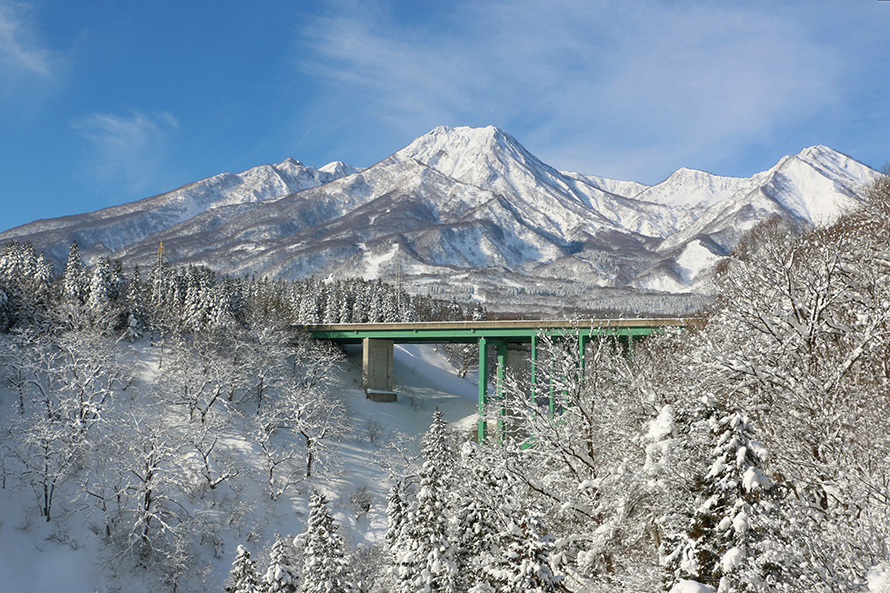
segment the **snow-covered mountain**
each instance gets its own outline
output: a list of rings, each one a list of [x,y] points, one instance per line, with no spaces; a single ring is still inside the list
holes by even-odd
[[[553,296],[590,295],[598,288],[673,292],[706,291],[709,272],[757,222],[778,214],[811,224],[827,223],[857,203],[857,192],[879,173],[825,146],[810,147],[749,178],[730,178],[684,168],[654,186],[558,170],[540,161],[507,133],[497,128],[453,128],[440,126],[370,168],[361,171],[336,162],[316,170],[289,159],[277,165],[258,167],[237,175],[222,174],[159,196],[87,214],[35,222],[0,234],[0,240],[30,241],[61,263],[71,241],[76,239],[87,259],[109,254],[128,263],[151,264],[162,240],[168,260],[206,265],[233,274],[248,273],[288,278],[322,276],[400,279],[417,289],[489,300],[509,296],[517,300],[553,300]]]
[[[186,185],[173,191],[126,204],[106,208],[90,213],[40,220],[0,233],[0,241],[16,240],[29,241],[56,261],[64,262],[71,243],[76,240],[82,247],[87,258],[91,259],[114,252],[202,213],[209,212],[225,207],[237,207],[282,196],[327,183],[335,179],[355,173],[357,169],[338,161],[316,169],[289,158],[276,165],[261,165],[238,174],[224,173]]]

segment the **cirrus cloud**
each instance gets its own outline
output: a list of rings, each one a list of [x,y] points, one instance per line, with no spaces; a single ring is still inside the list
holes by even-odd
[[[35,87],[42,89],[48,83],[52,83],[59,72],[62,59],[60,55],[44,46],[33,20],[33,11],[30,6],[24,3],[7,0],[0,0],[0,76],[3,80],[0,93],[3,99],[9,100],[32,94]]]
[[[180,126],[174,115],[165,112],[147,113],[132,111],[126,114],[97,113],[74,120],[72,127],[91,143],[91,149],[87,154],[89,168],[97,181],[110,185],[123,185],[130,193],[138,193],[156,184],[158,173],[166,157],[169,138]]]
[[[707,166],[787,126],[806,121],[836,107],[842,92],[843,53],[816,35],[814,23],[764,3],[713,3],[642,0],[630,4],[599,0],[555,0],[544,6],[536,0],[500,0],[491,2],[459,2],[433,22],[396,20],[390,4],[342,3],[334,12],[309,21],[303,30],[299,67],[326,86],[325,101],[338,105],[351,104],[353,114],[346,119],[372,118],[406,133],[419,134],[439,124],[498,125],[507,129],[548,162],[560,167],[654,181],[680,166]]]

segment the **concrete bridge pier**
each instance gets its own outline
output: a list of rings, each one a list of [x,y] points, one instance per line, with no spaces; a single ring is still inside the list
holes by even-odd
[[[389,402],[396,401],[397,396],[393,389],[393,353],[394,339],[366,338],[362,339],[363,349],[363,387],[368,398],[377,402]]]

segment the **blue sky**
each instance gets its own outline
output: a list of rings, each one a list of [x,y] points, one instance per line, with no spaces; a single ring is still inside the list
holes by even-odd
[[[890,0],[713,1],[601,0],[310,1],[258,0],[0,0],[0,230],[38,219],[95,210],[153,195],[223,171],[235,172],[292,157],[316,167],[335,160],[368,167],[438,125],[500,126],[546,162],[560,169],[655,184],[683,165],[725,175],[747,176],[772,166],[780,157],[823,143],[878,169],[890,160]]]

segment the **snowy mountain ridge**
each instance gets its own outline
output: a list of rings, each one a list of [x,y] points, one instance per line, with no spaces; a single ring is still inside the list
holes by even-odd
[[[64,261],[68,246],[74,239],[84,244],[88,253],[115,251],[192,218],[198,214],[227,206],[248,204],[271,199],[327,183],[342,176],[354,174],[358,169],[337,161],[316,169],[289,157],[276,165],[261,165],[238,174],[222,173],[181,187],[172,191],[133,202],[88,213],[40,220],[0,233],[0,242],[12,239],[29,241],[47,251],[47,255],[58,261]]]
[[[101,256],[121,257],[127,263],[151,264],[162,240],[168,260],[205,265],[223,272],[289,278],[320,276],[402,279],[413,289],[498,302],[507,294],[525,302],[550,300],[559,295],[588,295],[599,290],[661,291],[671,293],[708,292],[710,271],[758,221],[778,215],[809,224],[825,224],[857,204],[857,192],[876,178],[878,172],[827,147],[814,146],[780,160],[773,168],[748,178],[733,178],[683,167],[655,186],[557,170],[538,159],[508,133],[493,126],[481,128],[439,126],[370,168],[360,170],[336,161],[317,170],[292,159],[239,173],[218,175],[161,195],[91,213],[35,222],[0,234],[0,240],[29,241],[61,263],[72,240],[77,240],[88,261]]]

